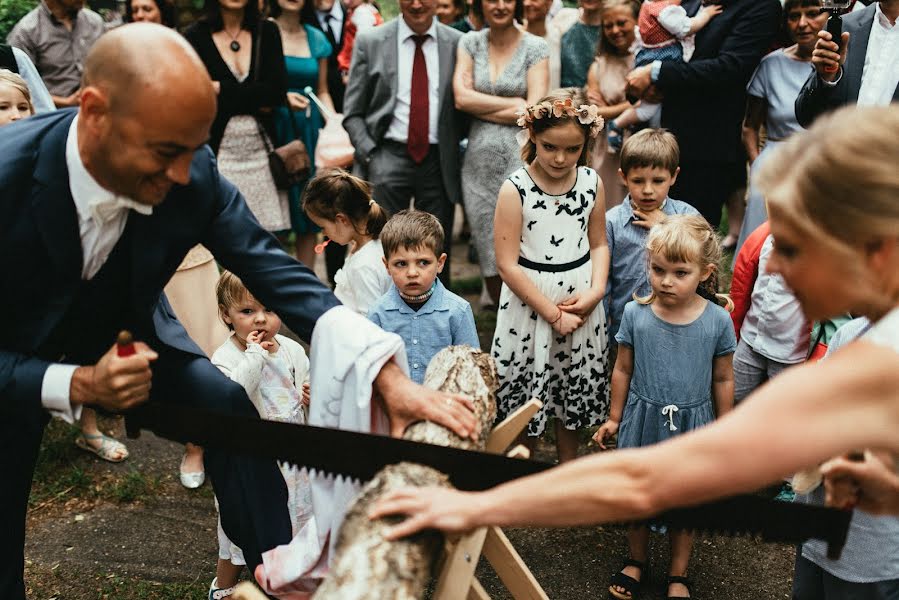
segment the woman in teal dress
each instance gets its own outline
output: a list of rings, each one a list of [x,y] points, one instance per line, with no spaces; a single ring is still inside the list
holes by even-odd
[[[278,0],[272,7],[272,14],[281,32],[288,79],[288,107],[278,108],[275,120],[279,146],[298,137],[305,145],[312,161],[312,176],[315,170],[314,155],[320,130],[323,126],[323,117],[318,108],[302,91],[310,86],[327,109],[334,113],[333,103],[327,89],[327,60],[333,50],[324,33],[314,26],[315,16],[313,2],[301,0]],[[314,267],[314,248],[319,230],[302,211],[302,194],[305,183],[290,188],[288,195],[292,228],[296,235],[296,257],[310,268]],[[292,114],[295,127],[289,122]]]
[[[547,39],[550,44],[550,89],[557,87],[573,87],[582,88],[586,85],[588,70],[593,62],[602,27],[602,17],[604,6],[603,0],[579,0],[577,9],[563,9],[553,18],[548,27]]]

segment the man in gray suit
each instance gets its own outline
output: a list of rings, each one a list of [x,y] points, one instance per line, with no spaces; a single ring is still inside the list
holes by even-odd
[[[899,101],[899,44],[889,42],[896,36],[896,22],[899,17],[899,0],[882,0],[843,17],[843,32],[840,46],[827,31],[821,31],[812,58],[815,69],[804,85],[795,103],[796,116],[802,127],[808,127],[820,114],[847,104],[870,105],[883,105]]]
[[[446,286],[449,282],[450,252],[454,205],[461,198],[459,144],[462,132],[461,117],[455,108],[452,83],[458,41],[462,34],[434,19],[438,0],[399,0],[401,16],[383,25],[363,32],[356,38],[344,104],[344,125],[355,147],[356,173],[372,182],[375,200],[392,213],[408,208],[413,197],[416,208],[435,215],[445,230],[447,260],[440,278]]]

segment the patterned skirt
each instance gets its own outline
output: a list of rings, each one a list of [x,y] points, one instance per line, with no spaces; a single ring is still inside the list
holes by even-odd
[[[601,424],[608,415],[609,405],[607,326],[603,306],[600,302],[581,327],[567,336],[561,336],[527,304],[522,301],[504,284],[502,288],[492,351],[496,363],[500,384],[497,393],[497,421],[501,420],[532,398],[538,398],[544,405],[529,422],[528,435],[537,436],[543,432],[550,418],[558,419],[566,429],[575,430]],[[589,289],[593,267],[589,261],[574,269],[562,272],[541,272],[525,269],[542,294],[555,303],[563,302],[574,292]]]
[[[290,229],[290,217],[287,193],[276,188],[269,166],[267,152],[255,118],[249,115],[238,115],[231,118],[226,126],[217,157],[219,170],[229,181],[235,185],[244,197],[249,208],[264,229],[270,231],[281,231]]]

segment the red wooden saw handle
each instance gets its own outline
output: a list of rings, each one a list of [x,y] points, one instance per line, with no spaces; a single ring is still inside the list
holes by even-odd
[[[132,334],[126,330],[121,330],[117,337],[116,346],[117,357],[127,357],[136,354],[136,350]],[[126,417],[125,424],[126,434],[128,438],[133,439],[140,437],[140,427],[133,420]]]
[[[136,352],[132,334],[128,330],[123,330],[118,334],[117,341],[117,356],[122,357],[133,356]]]

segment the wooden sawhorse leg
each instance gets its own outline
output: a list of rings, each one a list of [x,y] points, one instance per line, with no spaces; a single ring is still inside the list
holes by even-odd
[[[501,529],[492,526],[477,529],[452,542],[447,543],[434,594],[434,600],[489,600],[489,596],[474,575],[481,554],[485,557],[515,600],[549,600],[544,591]],[[532,399],[495,427],[487,441],[486,452],[503,453],[525,428],[532,417],[542,405],[538,399]],[[507,453],[509,457],[529,458],[529,450],[519,445]]]

